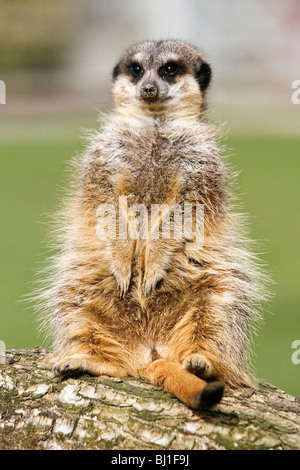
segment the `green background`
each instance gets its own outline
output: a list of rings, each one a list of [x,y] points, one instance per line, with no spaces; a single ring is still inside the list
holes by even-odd
[[[258,241],[261,248],[261,259],[266,263],[268,271],[274,282],[272,286],[273,299],[264,308],[264,320],[255,339],[255,351],[254,364],[257,377],[270,382],[295,395],[299,395],[299,378],[300,366],[292,363],[292,342],[300,338],[298,314],[299,303],[299,262],[300,258],[299,237],[300,232],[299,201],[300,139],[295,137],[257,136],[228,135],[225,143],[230,149],[230,161],[241,173],[238,181],[240,197],[243,208],[249,215],[251,237]],[[46,238],[48,231],[48,216],[57,206],[65,180],[64,174],[68,160],[83,148],[83,142],[70,133],[69,138],[65,135],[48,136],[38,139],[26,135],[10,139],[2,139],[0,146],[1,170],[0,180],[1,202],[1,222],[0,245],[2,249],[0,286],[1,312],[0,339],[5,341],[6,348],[23,348],[43,344],[43,338],[38,332],[38,327],[32,306],[23,299],[31,291],[36,272],[42,265],[47,256]]]

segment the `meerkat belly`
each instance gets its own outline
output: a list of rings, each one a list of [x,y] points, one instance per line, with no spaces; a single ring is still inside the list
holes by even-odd
[[[170,258],[159,281],[153,283],[153,287],[146,295],[143,288],[147,271],[156,270],[155,265],[159,266],[165,252],[163,244],[155,248],[162,241],[151,235],[152,216],[163,207],[170,206],[182,201],[183,186],[185,180],[184,171],[180,163],[180,150],[170,146],[165,139],[158,137],[154,139],[146,139],[143,150],[138,147],[126,145],[126,150],[120,154],[119,159],[125,171],[119,173],[119,178],[112,178],[117,188],[116,193],[127,197],[127,207],[136,218],[137,227],[141,221],[140,213],[146,214],[146,221],[150,224],[147,228],[147,234],[139,232],[135,236],[135,249],[132,261],[132,270],[128,290],[123,298],[115,298],[114,307],[119,313],[112,312],[108,309],[101,314],[101,320],[113,334],[129,347],[133,344],[141,349],[141,356],[150,360],[165,355],[165,345],[171,332],[186,310],[184,306],[189,280],[189,274],[186,270],[187,258],[182,249],[176,249]],[[171,243],[169,239],[164,240],[166,248]]]

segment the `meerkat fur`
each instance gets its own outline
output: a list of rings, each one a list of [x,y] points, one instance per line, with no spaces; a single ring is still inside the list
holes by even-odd
[[[231,185],[234,175],[226,163],[216,128],[207,122],[205,116],[207,92],[211,77],[211,68],[201,53],[192,45],[176,40],[139,42],[125,52],[113,71],[113,93],[115,104],[113,111],[105,117],[101,131],[92,133],[83,155],[74,159],[72,181],[60,215],[56,216],[58,253],[54,254],[45,287],[40,295],[43,323],[53,342],[50,360],[56,374],[87,372],[97,376],[104,374],[121,378],[127,376],[142,377],[163,388],[192,408],[210,406],[220,401],[224,387],[252,386],[253,379],[249,362],[253,332],[260,318],[259,305],[264,299],[263,276],[244,233],[243,216],[235,212]],[[152,205],[201,205],[204,209],[203,244],[187,250],[188,238],[116,237],[102,239],[97,235],[98,207],[114,207],[118,224],[126,215],[119,202],[123,196],[131,204],[143,205],[149,214]],[[167,218],[167,212],[153,218],[151,233]],[[129,233],[134,233],[134,220],[128,219]],[[175,222],[171,216],[168,223],[171,229]]]

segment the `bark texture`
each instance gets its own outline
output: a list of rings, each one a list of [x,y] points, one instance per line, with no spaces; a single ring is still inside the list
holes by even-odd
[[[300,449],[300,399],[289,395],[270,384],[261,383],[256,391],[249,388],[226,394],[220,404],[212,409],[196,412],[189,409],[175,398],[143,381],[130,378],[120,380],[105,376],[96,378],[86,375],[76,378],[61,379],[54,377],[52,371],[43,364],[46,351],[40,347],[31,349],[6,351],[6,364],[0,365],[0,449],[65,449],[170,450],[232,449]]]

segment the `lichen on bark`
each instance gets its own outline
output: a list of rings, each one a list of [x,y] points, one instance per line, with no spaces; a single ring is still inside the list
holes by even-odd
[[[6,364],[0,366],[0,449],[68,449],[162,450],[239,449],[300,449],[300,400],[269,384],[263,382],[254,390],[247,388],[231,393],[227,391],[221,403],[209,410],[195,411],[189,409],[174,397],[142,380],[130,378],[118,379],[105,376],[99,377],[83,376],[62,380],[54,375],[44,362],[46,351],[38,347],[31,349],[6,351]]]

